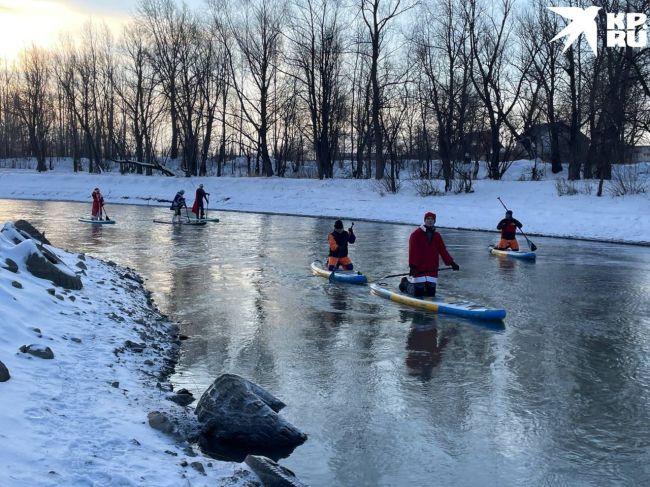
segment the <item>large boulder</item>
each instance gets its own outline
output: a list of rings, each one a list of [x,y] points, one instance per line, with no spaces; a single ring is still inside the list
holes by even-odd
[[[306,484],[302,483],[296,476],[294,472],[270,459],[263,456],[247,455],[244,461],[262,481],[264,487],[306,487]]]
[[[10,375],[8,370],[4,363],[0,360],[0,382],[5,382],[9,380],[10,379]]]
[[[66,289],[77,290],[82,289],[83,285],[81,280],[78,276],[69,274],[60,269],[53,263],[51,258],[46,258],[51,252],[40,254],[36,253],[32,253],[27,257],[26,262],[27,270],[36,277],[49,280],[56,285]]]
[[[285,405],[284,403],[259,386],[239,376],[232,374],[224,374],[215,380],[202,396],[196,407],[196,414],[201,425],[201,438],[200,443],[204,446],[213,442],[230,444],[242,448],[250,448],[254,450],[292,449],[306,441],[307,436],[277,414]]]
[[[56,285],[67,289],[76,290],[82,289],[83,285],[81,279],[51,250],[47,246],[49,242],[42,233],[41,233],[28,222],[24,220],[19,220],[14,223],[7,223],[0,230],[4,238],[17,245],[12,251],[21,256],[29,272],[36,277],[52,281]],[[15,273],[19,271],[22,265],[17,264],[15,260],[7,258],[3,267]]]
[[[25,237],[34,239],[38,241],[43,244],[50,244],[49,240],[45,236],[45,234],[38,231],[32,224],[25,220],[17,220],[14,224],[15,228],[21,232]]]
[[[37,344],[32,344],[28,345],[23,345],[19,348],[20,352],[25,353],[44,359],[54,359],[54,355],[50,347]]]

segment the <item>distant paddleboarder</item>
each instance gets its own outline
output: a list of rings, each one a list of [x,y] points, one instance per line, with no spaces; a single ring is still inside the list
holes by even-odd
[[[92,214],[91,218],[94,220],[102,220],[102,213],[104,205],[104,199],[101,193],[99,188],[95,188],[91,195],[93,200],[92,205],[91,215]]]
[[[172,218],[172,224],[176,221],[181,222],[181,208],[187,208],[186,203],[184,196],[185,190],[181,190],[176,193],[174,198],[170,207],[170,210],[174,211]]]
[[[197,219],[205,219],[204,204],[204,199],[207,205],[209,202],[209,194],[204,189],[203,184],[199,184],[199,186],[196,191],[195,200],[191,211],[195,214]]]

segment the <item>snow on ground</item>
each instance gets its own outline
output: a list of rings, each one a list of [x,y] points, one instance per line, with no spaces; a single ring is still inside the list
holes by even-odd
[[[545,175],[543,181],[521,181],[530,171],[532,161],[516,161],[501,181],[482,179],[474,181],[474,193],[422,197],[418,195],[411,180],[406,180],[397,194],[386,193],[376,181],[339,178],[326,180],[252,177],[206,177],[198,178],[104,174],[73,173],[65,162],[55,162],[54,170],[39,174],[32,170],[0,169],[0,198],[77,201],[91,201],[90,195],[94,187],[99,187],[104,195],[109,213],[111,204],[169,205],[156,200],[171,200],[179,189],[185,189],[188,206],[192,204],[196,187],[202,182],[210,195],[210,209],[373,220],[399,223],[420,224],[425,211],[433,211],[438,214],[437,223],[439,227],[495,231],[496,224],[504,216],[504,209],[496,198],[500,196],[523,224],[526,234],[570,237],[650,244],[650,193],[614,197],[608,194],[596,198],[597,181],[577,181],[576,186],[581,192],[591,188],[591,194],[579,193],[572,196],[559,196],[556,187],[557,178],[566,177],[566,171],[553,176],[547,164],[538,163]],[[643,164],[644,178],[648,179],[648,166]]]
[[[179,444],[149,426],[147,414],[154,410],[181,414],[182,408],[164,398],[168,393],[156,387],[158,375],[173,352],[173,326],[148,305],[146,292],[133,272],[115,265],[45,245],[64,262],[57,266],[69,275],[80,275],[84,287],[77,291],[56,287],[49,281],[35,277],[27,269],[26,258],[38,248],[33,240],[22,240],[13,223],[6,223],[0,234],[0,313],[2,320],[0,339],[0,360],[9,371],[10,379],[0,385],[0,486],[107,485],[186,486],[247,485],[253,474],[237,464],[219,462],[189,451],[187,444]],[[44,351],[48,346],[54,354],[54,359],[40,358],[18,350],[30,344],[32,349]],[[148,344],[140,354],[124,346],[127,341]],[[205,470],[205,475],[191,465],[199,461]]]

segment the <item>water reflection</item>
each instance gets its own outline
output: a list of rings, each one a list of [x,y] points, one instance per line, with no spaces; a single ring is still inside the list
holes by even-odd
[[[236,443],[225,441],[218,442],[214,441],[209,442],[201,440],[199,444],[202,452],[211,457],[222,461],[243,463],[247,455],[259,455],[267,457],[277,462],[278,461],[289,456],[294,450],[294,448],[283,448],[277,447],[272,449],[256,448],[251,447],[243,448]]]
[[[406,347],[407,351],[406,360],[406,366],[410,375],[419,377],[424,381],[430,380],[433,369],[439,365],[442,359],[444,350],[448,344],[451,337],[457,333],[456,328],[446,328],[439,334],[436,317],[422,313],[417,312],[413,313],[403,311],[399,314],[406,316],[410,315],[412,324],[407,337]]]
[[[516,269],[521,262],[516,259],[514,259],[507,256],[502,256],[498,255],[492,257],[497,260],[498,265],[498,269],[501,271],[510,272]]]
[[[94,242],[98,243],[101,238],[103,234],[103,225],[91,225],[91,236]]]
[[[145,277],[159,308],[181,322],[187,336],[173,382],[199,396],[221,372],[237,373],[265,387],[288,405],[281,414],[310,437],[283,462],[311,486],[378,486],[427,485],[432,479],[444,486],[513,485],[650,485],[650,248],[538,238],[538,262],[530,263],[490,256],[485,247],[495,239],[488,233],[444,230],[445,241],[462,271],[445,274],[440,292],[508,310],[504,327],[412,310],[370,294],[367,287],[328,282],[311,274],[308,264],[321,257],[332,220],[230,213],[220,214],[221,223],[198,228],[151,224],[152,218],[169,218],[167,208],[116,206],[110,211],[117,224],[107,227],[80,224],[69,217],[87,213],[88,205],[51,202],[0,201],[0,219],[28,218],[55,244],[132,266]],[[355,230],[360,240],[350,249],[355,267],[373,278],[406,270],[409,226],[357,222]]]

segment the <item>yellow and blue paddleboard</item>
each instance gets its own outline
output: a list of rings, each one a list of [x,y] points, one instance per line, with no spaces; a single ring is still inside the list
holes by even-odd
[[[489,246],[490,253],[494,255],[501,256],[518,259],[527,260],[536,260],[536,253],[531,251],[527,252],[507,250],[499,250],[492,246]]]
[[[445,299],[437,297],[433,298],[417,298],[399,292],[395,292],[388,289],[377,283],[371,283],[370,288],[372,293],[389,300],[409,306],[437,313],[453,315],[483,320],[501,320],[505,318],[506,314],[505,309],[497,308],[491,308],[467,301],[454,299]]]
[[[368,280],[366,276],[356,271],[350,271],[342,270],[330,271],[324,268],[321,262],[315,261],[311,265],[311,269],[314,274],[319,276],[328,278],[332,282],[339,282],[355,284],[366,284]]]

